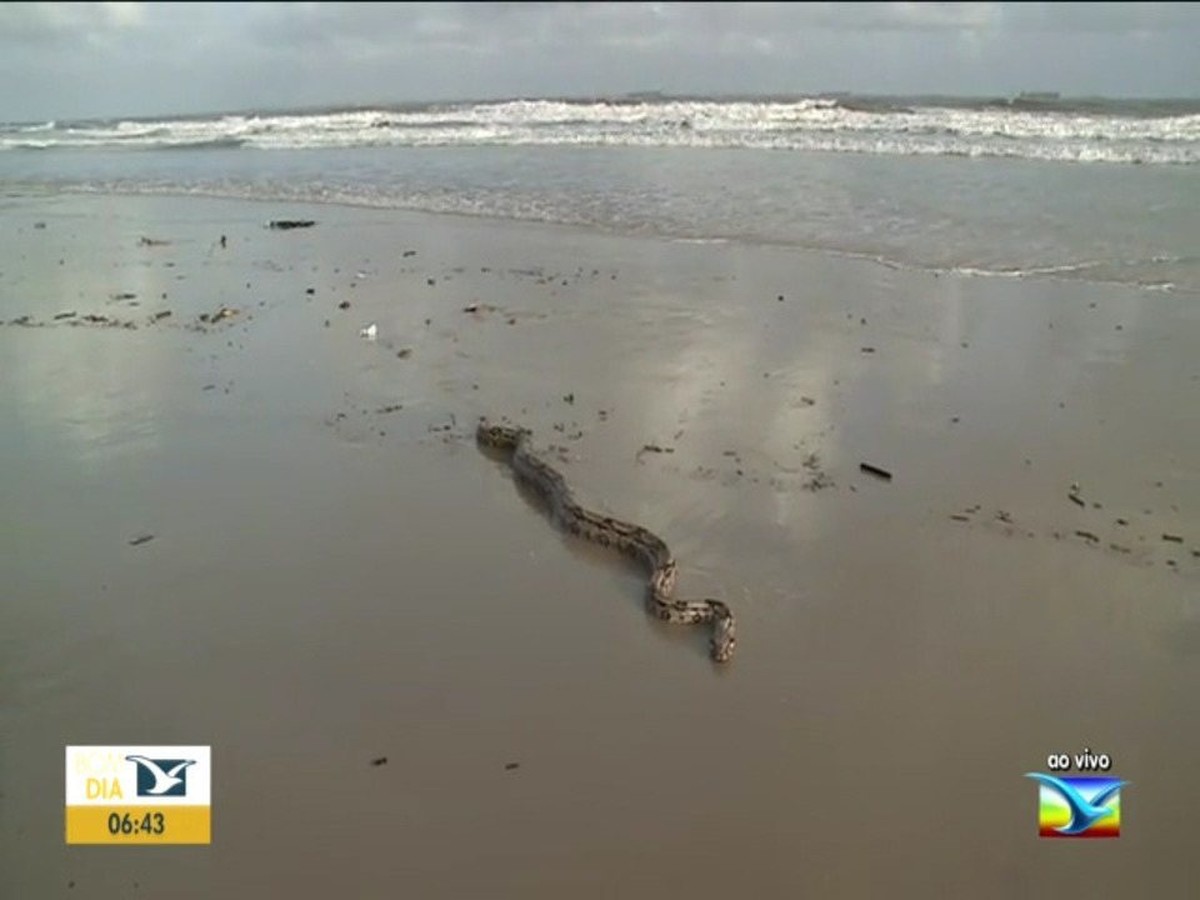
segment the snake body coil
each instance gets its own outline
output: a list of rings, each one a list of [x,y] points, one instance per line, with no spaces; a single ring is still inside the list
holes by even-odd
[[[586,540],[617,549],[637,562],[647,571],[647,610],[662,621],[680,624],[710,624],[712,628],[710,647],[712,658],[719,663],[731,659],[736,644],[734,618],[727,604],[715,599],[685,600],[674,598],[676,564],[665,542],[645,528],[587,510],[575,501],[561,473],[532,453],[529,446],[530,430],[490,423],[482,418],[475,433],[479,443],[511,455],[510,463],[514,473],[546,502],[555,518],[564,529]]]

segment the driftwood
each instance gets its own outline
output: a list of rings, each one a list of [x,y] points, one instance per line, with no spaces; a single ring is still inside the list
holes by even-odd
[[[886,470],[863,461],[860,465],[860,470],[886,481],[892,480],[892,473]]]

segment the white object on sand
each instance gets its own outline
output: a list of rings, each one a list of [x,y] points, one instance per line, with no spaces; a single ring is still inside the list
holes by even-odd
[[[372,323],[360,330],[360,336],[369,340],[375,340],[377,335],[377,327],[375,323]]]

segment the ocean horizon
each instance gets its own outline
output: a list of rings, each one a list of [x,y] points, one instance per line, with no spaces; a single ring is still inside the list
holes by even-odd
[[[542,95],[526,94],[405,100],[378,98],[364,101],[252,106],[184,111],[163,109],[156,112],[104,114],[65,117],[59,115],[30,119],[0,121],[1,126],[36,126],[48,123],[103,123],[220,118],[226,116],[265,116],[289,114],[324,114],[352,111],[398,111],[479,106],[542,101],[575,104],[606,103],[624,105],[652,102],[741,102],[796,103],[808,100],[831,100],[851,106],[857,103],[877,104],[881,107],[941,106],[949,108],[1022,108],[1049,111],[1101,111],[1134,117],[1200,114],[1200,96],[1071,94],[1047,90],[973,94],[860,92],[836,90],[808,92],[735,92],[700,93],[647,90],[618,93]]]

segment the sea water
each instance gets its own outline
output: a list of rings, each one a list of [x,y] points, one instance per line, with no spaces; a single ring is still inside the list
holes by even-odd
[[[1200,281],[1200,100],[1069,100],[1037,95],[1005,99],[826,97],[713,99],[646,96],[583,100],[544,100],[408,105],[0,125],[0,192],[12,195],[46,191],[188,194],[272,200],[276,211],[289,202],[327,202],[568,224],[607,231],[688,240],[723,240],[783,244],[870,258],[889,265],[1013,277],[1040,275],[1132,284],[1155,290],[1196,290]]]

